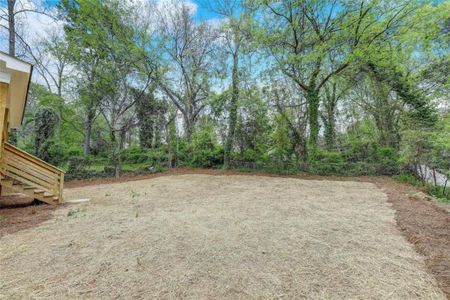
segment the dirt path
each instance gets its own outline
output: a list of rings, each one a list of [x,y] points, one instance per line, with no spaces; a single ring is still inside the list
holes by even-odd
[[[445,299],[434,278],[427,273],[424,260],[403,237],[396,226],[395,213],[385,194],[372,183],[247,176],[184,175],[180,176],[166,176],[147,180],[91,186],[81,186],[66,190],[66,198],[89,197],[93,199],[89,204],[61,208],[54,212],[54,217],[39,226],[3,236],[0,240],[0,294],[5,299],[29,297],[40,298],[160,298],[342,298]]]

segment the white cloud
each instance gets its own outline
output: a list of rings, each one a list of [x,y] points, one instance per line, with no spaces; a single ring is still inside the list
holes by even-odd
[[[19,36],[16,40],[16,48],[18,55],[24,52],[22,40],[32,48],[40,41],[46,38],[55,31],[62,31],[63,23],[49,16],[50,15],[55,15],[56,13],[55,9],[45,9],[42,5],[42,1],[27,1],[17,2],[15,9],[17,13],[16,18],[16,31]],[[8,24],[6,20],[2,18],[0,22],[2,26],[1,34],[2,42],[0,47],[2,51],[7,51],[8,47],[8,33],[6,28]],[[7,7],[2,7],[3,11]],[[40,13],[45,11],[46,14]],[[18,12],[23,10],[23,12]]]
[[[168,12],[179,9],[183,6],[187,7],[189,11],[192,15],[196,14],[198,10],[198,5],[195,3],[189,0],[181,0],[183,1],[177,0],[158,0],[156,6],[159,12]]]

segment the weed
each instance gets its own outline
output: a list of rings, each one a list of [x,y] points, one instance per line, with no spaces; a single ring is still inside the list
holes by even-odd
[[[402,175],[393,176],[393,178],[400,181],[405,182],[418,187],[423,188],[429,193],[435,197],[439,200],[443,202],[449,202],[450,204],[450,194],[444,190],[444,187],[440,186],[435,186],[431,184],[427,183],[425,183],[410,175],[406,174],[400,174]]]
[[[71,208],[68,212],[67,216],[70,217],[76,217],[78,213],[82,212],[81,211],[78,207],[78,209],[75,209]]]

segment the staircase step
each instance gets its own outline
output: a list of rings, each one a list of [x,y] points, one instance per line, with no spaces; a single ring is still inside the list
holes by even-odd
[[[8,179],[2,179],[1,182],[3,185],[8,185],[12,186],[13,184],[12,180]]]
[[[2,163],[0,167],[0,185],[19,193],[26,195],[29,197],[34,198],[52,205],[59,205],[63,200],[62,195],[58,194],[62,189],[64,174],[62,171],[8,144],[5,144],[5,154],[2,158]]]

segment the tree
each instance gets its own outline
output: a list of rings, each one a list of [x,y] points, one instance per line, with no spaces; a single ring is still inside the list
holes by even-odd
[[[136,109],[139,131],[139,141],[141,149],[154,149],[160,146],[163,131],[165,124],[166,103],[156,98],[154,94],[154,88],[149,88],[151,89],[140,98],[137,90],[135,94],[137,98],[136,105]]]
[[[409,1],[405,1],[390,5],[376,1],[352,1],[324,0],[292,1],[253,1],[255,5],[263,16],[258,20],[259,24],[254,32],[258,42],[263,45],[267,53],[274,61],[274,65],[294,82],[304,94],[308,107],[309,133],[309,143],[313,150],[317,146],[319,131],[319,117],[320,93],[322,89],[329,80],[338,75],[360,58],[369,55],[373,45],[378,40],[387,38],[401,26],[404,19],[413,11],[414,7]]]
[[[174,2],[170,11],[162,13],[160,30],[163,41],[163,45],[166,55],[170,59],[167,63],[168,66],[164,77],[159,80],[159,84],[161,89],[175,106],[183,115],[185,134],[188,141],[190,139],[201,113],[207,105],[207,98],[209,93],[210,83],[210,76],[213,72],[213,66],[212,55],[215,48],[215,41],[217,37],[216,31],[208,24],[203,22],[198,24],[194,21],[192,12],[189,6],[184,2],[177,4]]]
[[[60,97],[62,97],[64,86],[67,80],[67,74],[70,60],[68,44],[61,32],[54,31],[49,34],[49,36],[39,42],[33,49],[34,51],[29,54],[34,58],[35,68],[39,73],[46,84],[49,91],[53,91]]]
[[[348,88],[348,87],[342,85],[338,91],[338,82],[335,80],[330,80],[324,88],[324,92],[325,96],[323,102],[324,110],[321,116],[324,127],[324,133],[325,143],[327,150],[331,151],[335,148],[336,126],[336,118],[338,103],[343,97]]]
[[[231,88],[230,86],[231,95],[228,107],[229,112],[228,121],[228,130],[224,147],[224,168],[227,169],[229,167],[231,151],[232,151],[236,127],[238,110],[240,88],[239,67],[239,61],[243,51],[243,42],[245,38],[244,27],[246,17],[243,10],[245,9],[244,3],[241,1],[227,0],[219,0],[221,1],[207,2],[207,6],[210,10],[228,18],[222,29],[224,39],[226,47],[226,51],[232,61],[231,68]]]
[[[67,23],[64,27],[66,39],[69,47],[68,54],[69,59],[76,67],[79,74],[78,79],[77,88],[79,95],[79,105],[83,107],[84,127],[84,142],[83,146],[84,154],[88,155],[90,150],[91,132],[93,124],[99,113],[98,108],[103,98],[103,94],[101,90],[104,85],[100,78],[106,75],[110,71],[101,64],[108,59],[107,46],[104,42],[108,41],[111,9],[109,10],[107,4],[97,0],[92,1],[88,0],[63,0],[59,5],[60,12],[64,17]]]
[[[281,119],[277,122],[287,126],[290,134],[292,149],[298,159],[304,163],[306,163],[308,158],[308,153],[306,132],[307,128],[307,103],[302,94],[297,93],[297,87],[290,82],[286,84],[281,84],[276,86],[272,86],[270,90],[265,90],[269,95],[277,113],[278,113]]]
[[[52,156],[50,152],[51,147],[53,142],[52,138],[54,137],[59,120],[58,115],[55,111],[49,108],[44,107],[40,107],[36,112],[34,118],[34,123],[35,141],[34,145],[37,156],[42,159],[46,161],[52,161]]]
[[[29,45],[23,35],[18,32],[17,23],[17,17],[28,13],[32,13],[43,14],[51,18],[56,19],[46,7],[44,0],[41,6],[33,5],[26,5],[23,1],[11,0],[7,0],[7,9],[0,8],[1,13],[0,18],[7,21],[8,26],[0,25],[0,27],[7,29],[8,33],[8,53],[13,56],[16,56],[17,48],[16,42],[18,38],[23,47],[28,51],[33,51]]]

